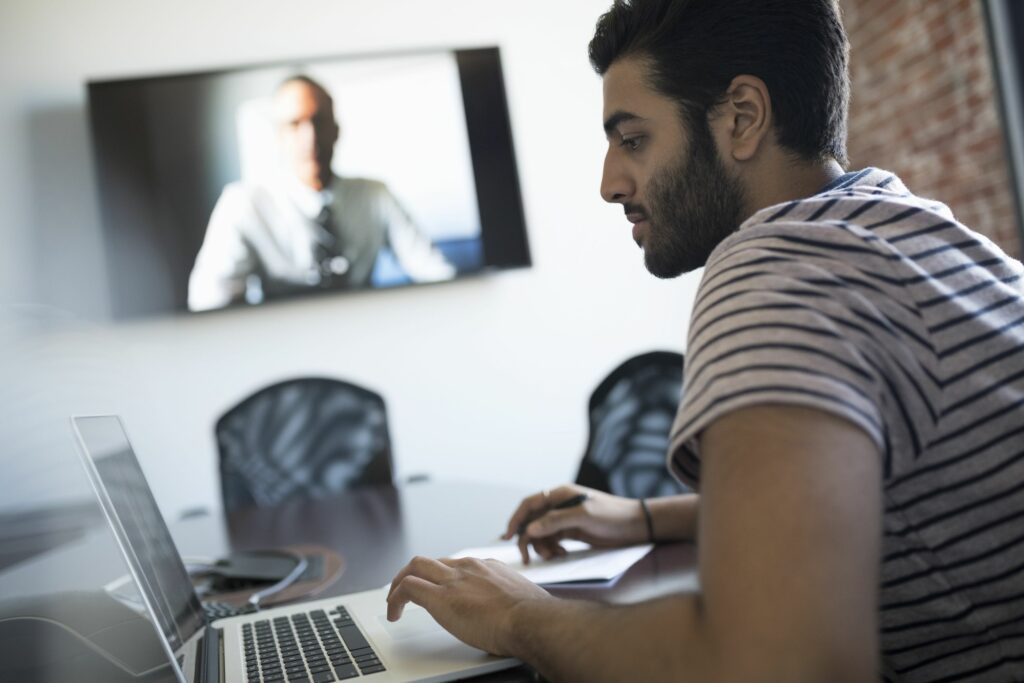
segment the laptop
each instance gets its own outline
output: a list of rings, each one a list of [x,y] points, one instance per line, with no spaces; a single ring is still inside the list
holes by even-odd
[[[496,657],[462,643],[442,629],[424,609],[409,604],[400,622],[386,622],[386,588],[295,604],[210,622],[206,616],[118,416],[72,417],[72,424],[85,469],[129,568],[178,683],[323,683],[340,680],[392,683],[412,681],[439,682],[464,678],[518,666],[519,660]]]

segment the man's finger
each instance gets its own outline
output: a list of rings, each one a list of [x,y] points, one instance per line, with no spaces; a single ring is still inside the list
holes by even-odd
[[[524,534],[518,536],[517,543],[521,556],[523,564],[528,565],[530,560],[529,555],[529,546],[531,541],[530,537]]]
[[[518,533],[521,525],[534,516],[548,509],[551,494],[547,491],[543,491],[529,496],[522,501],[509,520],[506,531],[502,536],[503,540],[508,540]]]
[[[534,539],[532,542],[535,549],[540,556],[545,560],[549,560],[555,557],[563,556],[566,552],[559,542],[561,539],[561,533],[557,535],[543,538],[544,539]]]
[[[470,566],[471,566],[484,561],[480,558],[468,557],[461,558],[442,558],[437,560],[452,569],[465,569]]]
[[[454,576],[454,570],[442,562],[431,558],[416,556],[396,574],[392,582],[388,597],[406,577],[412,576],[438,584]]]
[[[387,617],[389,621],[396,621],[401,617],[405,604],[412,602],[425,608],[428,612],[432,612],[432,608],[435,604],[435,600],[442,588],[433,582],[409,574],[393,587],[387,599]]]

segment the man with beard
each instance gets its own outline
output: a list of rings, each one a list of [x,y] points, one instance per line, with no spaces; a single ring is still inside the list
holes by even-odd
[[[604,85],[604,127],[608,142],[601,189],[604,200],[622,205],[651,273],[669,278],[705,265],[689,324],[684,398],[673,427],[668,465],[698,493],[637,502],[569,485],[527,497],[512,515],[504,535],[548,558],[562,554],[560,539],[579,539],[601,546],[698,539],[700,590],[624,607],[556,599],[495,561],[414,559],[393,579],[388,618],[398,619],[406,602],[421,604],[453,634],[487,651],[518,657],[554,681],[721,681],[1024,680],[1024,592],[1024,453],[1021,448],[1024,378],[1024,266],[957,221],[945,205],[913,196],[894,174],[873,168],[844,173],[847,100],[847,41],[833,0],[618,0],[599,22],[589,53]],[[583,505],[558,506],[584,493]]]

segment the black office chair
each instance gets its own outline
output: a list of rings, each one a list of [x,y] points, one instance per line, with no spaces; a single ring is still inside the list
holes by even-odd
[[[588,442],[575,483],[618,495],[634,498],[646,498],[677,494],[690,490],[674,479],[667,469],[666,460],[670,429],[682,395],[683,356],[677,352],[653,351],[630,358],[612,371],[592,393],[589,403],[589,431]]]
[[[357,486],[393,483],[392,455],[384,400],[377,393],[344,381],[322,378],[298,378],[277,383],[257,391],[224,414],[216,423],[215,432],[220,454],[221,480],[225,511],[246,505],[271,506],[295,498],[313,498],[329,496]]]

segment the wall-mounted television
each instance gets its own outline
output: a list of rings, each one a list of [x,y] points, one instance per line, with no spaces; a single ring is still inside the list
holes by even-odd
[[[495,270],[531,265],[499,50],[483,48],[321,58],[215,71],[88,82],[88,97],[113,312],[118,318],[182,311],[203,311],[248,306],[318,294],[361,291],[454,280]]]

